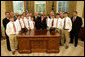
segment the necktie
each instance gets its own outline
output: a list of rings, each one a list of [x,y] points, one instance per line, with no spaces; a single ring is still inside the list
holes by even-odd
[[[35,17],[35,18],[37,22],[37,17]]]
[[[23,19],[24,26],[25,28],[25,23]]]
[[[66,21],[66,19],[64,19],[64,25],[63,29],[65,29]]]
[[[15,24],[13,22],[13,26],[15,33],[16,31]]]
[[[52,26],[53,28],[54,19],[52,22]]]
[[[57,27],[58,25],[58,18],[57,20]]]
[[[20,20],[19,21],[20,27],[22,28]]]
[[[28,19],[29,30],[30,28],[30,24]]]
[[[75,16],[73,19],[73,24],[75,20]]]

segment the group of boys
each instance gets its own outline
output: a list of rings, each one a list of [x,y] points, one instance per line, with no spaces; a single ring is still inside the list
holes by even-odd
[[[79,30],[82,24],[81,18],[79,17],[77,15],[77,11],[74,11],[73,13],[74,17],[73,18],[70,19],[68,16],[68,13],[66,12],[62,13],[61,10],[59,14],[58,12],[55,16],[52,11],[50,14],[50,16],[45,14],[45,12],[43,12],[42,16],[39,11],[37,14],[37,11],[33,17],[32,18],[32,13],[24,12],[24,13],[20,15],[16,12],[15,11],[15,16],[13,12],[10,13],[8,12],[5,13],[6,17],[3,21],[3,25],[4,25],[6,31],[5,36],[6,34],[6,38],[8,42],[7,43],[8,47],[7,47],[10,52],[11,50],[13,54],[15,54],[15,52],[18,48],[18,46],[17,48],[18,44],[16,36],[19,32],[19,30],[20,32],[22,28],[27,28],[29,30],[34,30],[37,29],[35,30],[45,29],[56,28],[57,32],[58,30],[60,34],[61,46],[65,46],[66,50],[69,46],[69,42],[72,43],[73,43],[73,40],[74,36],[76,40],[75,41],[75,46],[77,46],[78,40],[78,36],[77,38],[78,34],[78,31],[76,36],[76,34],[75,34],[74,29],[75,25],[74,24],[75,20],[74,19],[75,16],[77,18],[78,17],[79,21],[78,19],[79,24],[78,22],[79,26],[80,24]],[[73,32],[75,35],[72,34]],[[76,29],[78,29],[77,27]],[[11,49],[10,48],[11,46]]]

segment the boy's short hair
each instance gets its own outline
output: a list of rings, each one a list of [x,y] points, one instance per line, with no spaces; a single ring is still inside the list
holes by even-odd
[[[58,12],[56,15],[60,15]]]
[[[41,16],[43,16],[42,14]]]
[[[6,12],[5,11],[5,15],[8,13],[10,14],[10,12]]]
[[[20,16],[21,18],[21,15],[17,15],[18,18]]]
[[[23,14],[20,15],[23,16]]]
[[[77,11],[72,11],[75,12],[77,15]]]
[[[68,12],[64,12],[64,14],[68,14]]]

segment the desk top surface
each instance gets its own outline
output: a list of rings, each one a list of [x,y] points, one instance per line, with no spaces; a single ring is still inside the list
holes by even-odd
[[[59,32],[57,31],[51,33],[49,30],[29,30],[26,32],[21,32],[21,30],[17,36],[20,37],[53,37],[60,36]]]

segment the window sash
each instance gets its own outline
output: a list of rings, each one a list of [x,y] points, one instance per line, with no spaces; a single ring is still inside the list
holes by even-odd
[[[67,1],[58,1],[58,13],[60,10],[60,8],[62,12],[68,12],[69,10],[69,2]]]

